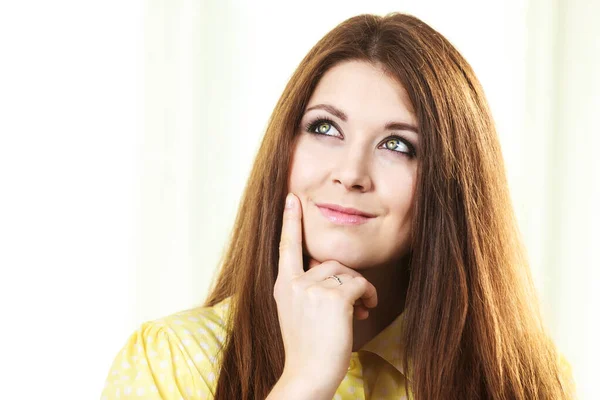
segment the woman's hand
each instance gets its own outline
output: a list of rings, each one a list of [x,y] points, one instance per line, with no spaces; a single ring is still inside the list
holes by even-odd
[[[301,380],[314,387],[327,388],[325,398],[331,398],[347,372],[353,345],[352,319],[355,314],[358,319],[368,318],[368,309],[377,306],[377,295],[375,287],[360,274],[336,261],[326,261],[319,265],[317,261],[311,260],[311,268],[305,272],[303,268],[302,247],[302,211],[300,201],[292,194],[288,194],[283,218],[278,275],[274,288],[274,296],[277,303],[279,319],[285,350],[285,363],[283,376],[297,382]],[[335,274],[342,282],[341,286],[335,279],[327,278]]]

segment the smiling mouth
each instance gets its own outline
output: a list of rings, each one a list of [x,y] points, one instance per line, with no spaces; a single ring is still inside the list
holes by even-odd
[[[317,205],[317,207],[323,216],[329,221],[335,224],[340,225],[358,225],[363,224],[374,218],[374,217],[356,214],[351,214],[332,209],[321,205]]]

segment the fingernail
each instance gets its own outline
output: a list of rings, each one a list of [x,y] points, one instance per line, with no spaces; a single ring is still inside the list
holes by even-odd
[[[289,193],[286,198],[285,208],[288,209],[292,209],[294,205],[294,196],[290,193]]]

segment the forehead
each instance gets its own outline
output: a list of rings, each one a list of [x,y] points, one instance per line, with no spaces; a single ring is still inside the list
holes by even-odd
[[[383,120],[393,119],[417,125],[412,106],[405,89],[397,80],[386,74],[382,68],[367,62],[354,60],[341,63],[329,69],[320,80],[312,95],[307,108],[315,105],[324,103],[331,104],[342,110],[348,115],[350,124],[355,119],[372,119],[379,123]]]

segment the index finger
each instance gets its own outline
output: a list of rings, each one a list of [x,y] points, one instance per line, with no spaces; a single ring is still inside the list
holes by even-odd
[[[304,274],[302,251],[302,211],[300,203],[297,197],[293,194],[289,193],[286,198],[285,208],[283,214],[283,219],[279,250],[278,279],[282,277],[289,279]]]

